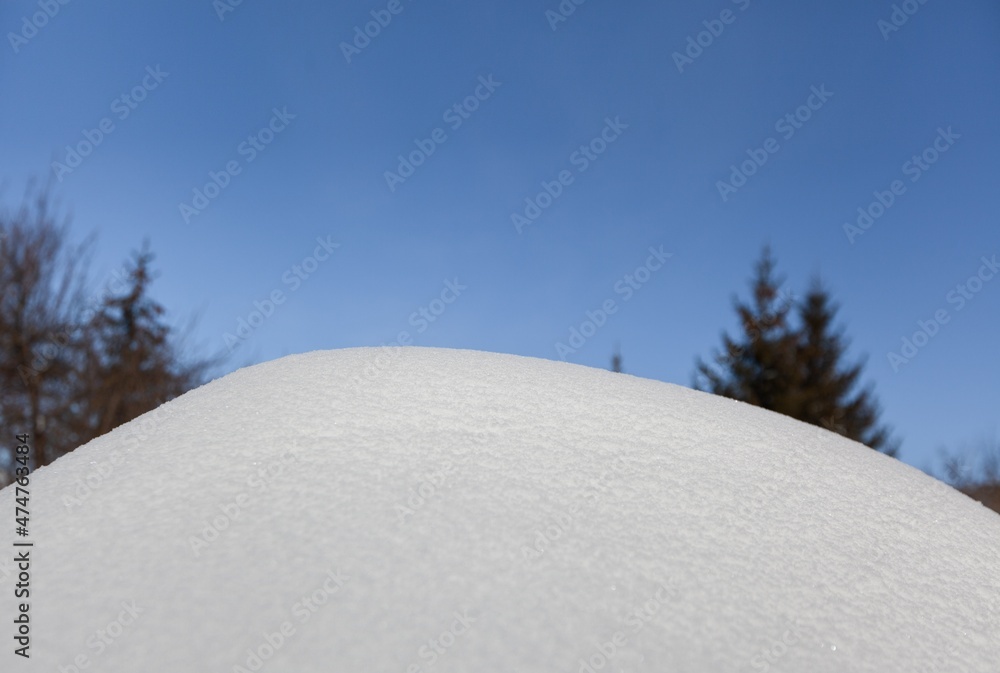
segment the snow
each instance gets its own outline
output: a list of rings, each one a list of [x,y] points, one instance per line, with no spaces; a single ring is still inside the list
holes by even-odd
[[[18,671],[250,671],[438,673],[456,672],[703,671],[971,671],[996,672],[1000,657],[1000,516],[912,468],[834,434],[760,409],[677,386],[559,362],[470,351],[421,348],[316,351],[243,369],[195,390],[40,469],[31,478],[31,658]],[[12,651],[15,568],[0,563],[0,637]],[[0,536],[5,558],[12,559],[14,488],[0,492],[0,511],[11,519]]]

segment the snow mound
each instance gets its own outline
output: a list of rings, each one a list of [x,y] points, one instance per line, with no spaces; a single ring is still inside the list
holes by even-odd
[[[751,406],[668,384],[558,362],[469,351],[397,347],[316,352],[246,368],[199,388],[60,459],[31,476],[31,656],[23,670],[113,673],[199,671],[393,672],[810,671],[969,671],[996,672],[1000,657],[1000,517],[939,482],[842,437]],[[17,570],[9,559],[0,566],[0,634],[11,649]],[[0,491],[0,509],[13,520],[15,489]],[[14,550],[11,520],[0,542]]]

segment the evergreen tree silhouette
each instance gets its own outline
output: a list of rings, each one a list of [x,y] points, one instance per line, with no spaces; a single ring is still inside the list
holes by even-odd
[[[751,285],[752,304],[734,301],[742,332],[738,339],[723,333],[723,349],[714,359],[719,368],[710,367],[699,359],[696,364],[698,372],[708,383],[708,391],[787,414],[795,403],[789,396],[798,386],[798,373],[795,360],[795,335],[789,330],[788,317],[791,306],[790,301],[781,297],[780,288],[783,282],[774,275],[775,262],[768,247],[755,267],[755,274]]]
[[[734,302],[742,332],[737,338],[723,333],[723,350],[714,357],[714,366],[697,359],[695,387],[704,382],[709,392],[756,405],[833,431],[891,455],[899,448],[889,437],[889,431],[879,424],[879,410],[871,387],[858,389],[863,363],[848,364],[844,362],[847,345],[842,332],[833,328],[836,307],[819,281],[815,281],[803,301],[796,304],[793,297],[782,295],[783,280],[774,276],[775,262],[769,248],[765,247],[752,279],[752,303]],[[790,324],[794,307],[797,325]]]
[[[150,268],[153,256],[146,248],[136,254],[128,269],[128,286],[120,296],[107,296],[89,325],[94,345],[90,350],[80,398],[86,407],[81,417],[83,435],[99,436],[200,384],[211,362],[205,359],[185,364],[176,351],[170,327],[163,322],[165,308],[148,295],[149,286],[153,279]]]
[[[878,424],[879,410],[871,388],[858,389],[863,363],[845,364],[846,341],[843,332],[832,327],[838,308],[817,279],[799,307],[798,356],[802,377],[797,403],[798,408],[791,415],[800,420],[820,426],[861,442],[872,448],[894,455],[898,448],[889,436],[889,431]]]

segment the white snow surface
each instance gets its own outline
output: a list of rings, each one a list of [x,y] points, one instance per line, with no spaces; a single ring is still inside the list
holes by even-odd
[[[1000,671],[1000,516],[918,471],[840,436],[755,407],[665,383],[560,362],[471,351],[423,348],[359,348],[297,355],[240,370],[188,393],[62,458],[31,476],[31,659],[14,657],[14,487],[0,491],[5,561],[0,563],[1,670],[122,672],[228,671],[442,673],[807,671],[811,673]]]

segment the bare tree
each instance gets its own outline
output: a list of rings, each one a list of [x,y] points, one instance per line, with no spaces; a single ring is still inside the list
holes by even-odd
[[[31,466],[36,467],[50,463],[63,448],[78,441],[65,421],[70,411],[72,390],[80,361],[81,333],[78,314],[84,292],[89,243],[73,246],[66,244],[66,224],[57,222],[50,208],[48,191],[31,188],[17,211],[0,213],[0,287],[4,288],[0,302],[0,426],[12,436],[0,438],[0,450],[11,455],[13,433],[28,433],[33,451]]]
[[[944,479],[957,489],[1000,514],[1000,440],[990,437],[982,440],[975,449],[948,452],[941,450],[944,468]]]
[[[0,488],[8,481],[14,457],[14,434],[28,433],[32,450],[28,467],[35,468],[49,464],[58,457],[204,382],[225,356],[198,359],[185,357],[182,338],[164,322],[165,308],[149,297],[152,255],[146,247],[127,266],[119,288],[99,295],[88,293],[87,266],[91,241],[75,246],[68,243],[68,227],[53,217],[47,190],[31,190],[17,211],[0,213],[0,405],[0,428],[10,435],[0,438]]]

